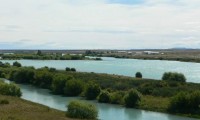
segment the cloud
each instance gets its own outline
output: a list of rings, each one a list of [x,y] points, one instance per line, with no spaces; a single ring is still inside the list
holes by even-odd
[[[0,23],[0,44],[9,41],[8,49],[14,46],[16,42],[20,43],[17,48],[38,48],[36,47],[54,49],[71,49],[80,48],[85,49],[89,48],[102,49],[122,49],[145,48],[170,48],[180,44],[186,46],[198,48],[200,44],[194,44],[200,37],[199,33],[200,31],[200,0],[142,0],[68,0],[20,0],[16,1],[10,0],[0,0]],[[184,40],[187,38],[196,38],[194,39]]]

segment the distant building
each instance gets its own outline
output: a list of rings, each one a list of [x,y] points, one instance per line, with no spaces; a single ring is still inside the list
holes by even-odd
[[[13,55],[15,53],[2,53],[5,55]]]
[[[144,51],[144,53],[149,55],[154,54],[152,55],[159,54],[159,52],[153,51]]]
[[[127,51],[118,51],[118,53],[127,53]]]

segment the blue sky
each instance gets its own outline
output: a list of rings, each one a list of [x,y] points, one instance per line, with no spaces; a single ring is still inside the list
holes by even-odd
[[[200,14],[200,0],[120,0],[27,0],[19,0],[15,1],[11,0],[0,0],[0,49],[130,49],[153,48],[172,48],[177,47],[200,48]]]

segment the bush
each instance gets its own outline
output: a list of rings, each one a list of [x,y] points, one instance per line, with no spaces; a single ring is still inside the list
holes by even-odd
[[[136,78],[142,78],[142,73],[141,72],[137,72],[135,75]]]
[[[20,88],[14,84],[10,83],[12,84],[3,83],[5,82],[0,82],[0,94],[5,95],[13,96],[20,97],[22,94]]]
[[[199,110],[200,108],[200,91],[196,91],[192,93],[191,94],[183,92],[180,93],[173,97],[170,101],[170,103],[168,107],[168,111],[174,113],[193,113]]]
[[[9,104],[9,101],[5,99],[1,100],[0,99],[0,104]]]
[[[110,95],[108,91],[102,91],[99,96],[98,98],[98,102],[103,103],[109,103],[110,101]]]
[[[85,94],[86,99],[91,100],[97,99],[96,98],[100,93],[101,90],[99,85],[95,83],[91,82],[87,84]]]
[[[75,68],[71,68],[71,71],[76,72],[76,69]]]
[[[186,82],[186,78],[185,77],[182,73],[178,73],[174,72],[175,73],[169,72],[165,72],[162,77],[162,80],[171,81],[185,82]]]
[[[58,75],[54,76],[51,87],[52,92],[55,94],[64,94],[64,91],[65,85],[68,79],[69,80],[73,78],[70,76],[69,76],[62,74],[56,74]]]
[[[77,80],[71,79],[73,80],[68,80],[65,85],[64,92],[65,95],[68,96],[79,96],[77,95],[81,94],[81,92],[82,92],[84,87],[84,83],[82,81],[78,80]]]
[[[126,96],[124,98],[125,106],[128,107],[133,108],[131,107],[136,107],[141,99],[141,97],[140,93],[136,90],[132,90],[134,89],[130,90]]]
[[[19,62],[15,61],[13,64],[13,66],[20,67],[22,66]]]
[[[115,104],[123,104],[124,103],[123,99],[125,95],[125,92],[119,91],[111,93],[110,99],[110,103]]]
[[[65,69],[66,71],[70,71],[72,70],[68,67],[66,67]]]
[[[67,107],[68,109],[66,115],[67,116],[72,118],[87,119],[97,119],[98,113],[97,109],[94,105],[78,101],[72,101],[72,103],[71,101]]]
[[[29,68],[23,68],[21,69],[17,70],[19,71],[14,71],[14,73],[10,74],[10,76],[11,80],[16,82],[19,83],[30,83],[33,79],[34,81],[34,74],[35,74],[33,70]]]
[[[53,74],[51,73],[47,70],[46,71],[44,67],[44,70],[37,70],[35,73],[33,84],[39,87],[46,88],[51,88],[52,83],[53,79]]]

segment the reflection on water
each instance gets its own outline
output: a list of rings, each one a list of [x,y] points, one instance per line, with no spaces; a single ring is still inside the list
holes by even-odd
[[[121,106],[117,105],[105,104],[101,104],[94,101],[86,101],[96,105],[99,111],[99,119],[104,120],[196,120],[191,118],[182,117],[166,114],[154,112],[150,112],[142,110],[132,109],[125,108]],[[80,99],[78,100],[82,100],[82,98],[78,97],[63,97],[58,95],[54,95],[50,94],[50,91],[45,89],[41,89],[34,87],[30,85],[19,85],[23,94],[22,97],[24,99],[38,103],[48,106],[52,108],[58,109],[64,111],[66,111],[67,110],[66,105],[69,104],[70,101]]]

